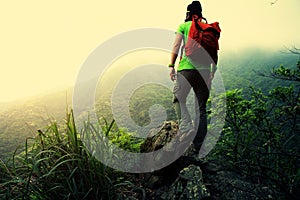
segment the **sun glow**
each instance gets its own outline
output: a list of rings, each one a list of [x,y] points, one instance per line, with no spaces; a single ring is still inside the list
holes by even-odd
[[[0,21],[1,27],[0,44],[0,89],[1,93],[0,101],[10,101],[16,99],[39,94],[46,91],[55,90],[73,85],[81,65],[91,52],[100,44],[111,37],[122,32],[140,28],[150,27],[176,30],[178,25],[184,20],[186,6],[192,1],[160,1],[156,0],[150,1],[92,1],[85,2],[77,0],[53,1],[40,1],[36,0],[24,1],[0,1]],[[271,5],[271,1],[263,0],[244,1],[232,0],[225,1],[209,0],[201,1],[204,15],[211,21],[219,21],[222,31],[220,43],[222,54],[228,50],[233,50],[237,51],[241,48],[251,47],[278,48],[300,44],[299,24],[298,20],[300,16],[298,11],[300,4],[299,0],[280,0]]]

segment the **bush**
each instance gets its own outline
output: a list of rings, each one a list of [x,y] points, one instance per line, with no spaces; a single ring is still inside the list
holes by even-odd
[[[125,185],[120,183],[120,173],[112,169],[105,166],[91,155],[83,145],[76,128],[72,111],[68,113],[66,123],[62,128],[54,121],[43,131],[39,129],[38,134],[35,138],[30,138],[26,139],[25,147],[25,151],[18,155],[15,153],[11,159],[6,163],[0,161],[0,199],[93,199],[116,199],[119,194],[115,192],[119,185]],[[87,122],[83,131],[96,130],[93,125]],[[109,127],[103,127],[109,132]]]
[[[226,92],[227,104],[227,110],[226,123],[222,135],[214,152],[214,156],[222,163],[233,170],[237,171],[255,183],[263,185],[281,192],[286,198],[290,198],[295,195],[299,186],[299,164],[300,158],[299,154],[300,150],[299,144],[300,140],[299,113],[299,96],[292,86],[290,87],[278,87],[270,91],[268,95],[265,95],[259,90],[251,88],[251,99],[245,99],[240,89]]]

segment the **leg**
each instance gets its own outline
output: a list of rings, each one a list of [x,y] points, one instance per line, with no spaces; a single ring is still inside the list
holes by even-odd
[[[177,73],[177,78],[173,93],[174,93],[174,99],[173,101],[178,120],[179,120],[179,128],[182,132],[186,132],[191,129],[193,128],[192,123],[192,122],[186,103],[186,99],[190,91],[191,87],[191,86],[188,80],[189,76],[186,76],[190,73],[186,71],[182,71]]]
[[[207,118],[206,107],[207,101],[209,97],[209,90],[206,83],[210,75],[210,74],[209,70],[199,70],[199,71],[195,77],[194,81],[192,82],[192,86],[195,93],[195,125],[196,135],[193,141],[194,146],[196,150],[200,150],[202,144],[204,140],[207,133]]]

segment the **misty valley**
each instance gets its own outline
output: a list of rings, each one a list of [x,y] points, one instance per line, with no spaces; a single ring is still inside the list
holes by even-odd
[[[299,54],[284,53],[280,51],[268,51],[261,49],[251,49],[240,52],[230,52],[220,57],[218,68],[227,93],[216,98],[227,101],[225,125],[217,144],[208,156],[209,162],[229,171],[234,172],[236,177],[248,183],[265,189],[265,193],[253,191],[253,195],[258,194],[280,199],[293,198],[299,194],[300,174],[299,168],[300,157],[299,153],[300,131],[300,101],[299,92],[300,82],[299,78],[300,62]],[[24,167],[18,168],[23,174],[29,173],[33,181],[41,176],[41,182],[31,185],[33,193],[26,194],[28,199],[31,195],[37,199],[42,198],[62,198],[58,194],[38,193],[36,188],[46,189],[42,181],[54,182],[55,177],[68,176],[55,170],[66,167],[69,177],[60,179],[69,183],[68,187],[62,183],[57,184],[61,193],[68,193],[66,187],[82,189],[71,198],[91,198],[95,195],[106,197],[117,197],[118,191],[122,198],[132,195],[137,199],[142,196],[141,191],[143,187],[138,184],[139,178],[106,168],[85,151],[81,144],[80,137],[81,130],[76,130],[72,115],[69,111],[72,107],[72,87],[52,94],[6,103],[0,103],[0,157],[1,161],[0,170],[0,190],[6,186],[1,186],[11,176],[4,173],[4,166],[10,166],[16,164],[11,162],[12,157],[21,157],[28,153],[28,158],[43,163],[41,155],[29,154],[36,149],[43,148],[48,150],[40,153],[57,159],[57,163],[50,162],[40,166],[36,163],[38,170]],[[106,78],[110,87],[101,88],[101,82],[98,86],[95,99],[96,104],[95,109],[100,120],[98,125],[83,125],[85,131],[104,130],[112,143],[128,151],[139,152],[144,139],[136,137],[134,132],[125,127],[119,127],[114,120],[111,101],[112,91],[117,83],[110,84],[109,80],[114,78],[114,70]],[[170,89],[158,84],[150,84],[138,88],[129,99],[129,105],[122,104],[123,95],[115,96],[121,107],[128,107],[130,116],[123,116],[125,121],[130,117],[137,126],[146,126],[151,122],[148,111],[153,105],[158,104],[160,109],[164,109],[166,114],[166,121],[176,121],[176,116],[172,102],[173,94]],[[209,189],[219,195],[220,199],[225,199],[224,194],[229,191],[214,189],[217,184],[208,176],[204,175],[205,180],[210,181]],[[98,188],[108,188],[97,192],[93,189],[84,188],[84,184],[91,185],[92,177],[103,178],[101,183],[94,183]],[[78,157],[86,158],[89,162],[90,171],[79,172],[79,168],[83,170],[86,163]],[[60,158],[65,156],[64,152],[70,153],[66,160],[67,166],[62,163],[58,165]],[[51,165],[56,167],[47,172],[46,175],[41,172]],[[30,185],[25,175],[23,189]],[[124,183],[125,190],[112,186]],[[84,182],[72,185],[69,181],[74,183],[80,179]],[[6,195],[0,191],[0,199]],[[213,109],[223,109],[217,101],[216,105],[221,107]],[[68,142],[63,143],[64,137],[68,138]],[[194,99],[189,95],[189,102]],[[127,178],[131,184],[126,183]],[[169,74],[164,74],[167,79]],[[155,77],[155,71],[151,75]],[[57,135],[61,131],[62,136]],[[52,188],[57,187],[53,183]]]

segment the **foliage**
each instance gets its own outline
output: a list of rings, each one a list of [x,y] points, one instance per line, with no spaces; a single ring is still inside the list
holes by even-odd
[[[6,160],[11,157],[15,149],[19,146],[18,152],[23,151],[23,144],[25,138],[32,137],[36,134],[36,130],[49,125],[49,118],[55,119],[59,122],[63,122],[65,116],[65,112],[66,104],[70,104],[70,99],[66,98],[66,93],[72,93],[68,90],[49,94],[41,97],[30,98],[13,102],[6,103],[3,107],[0,106],[0,159]]]
[[[294,81],[300,82],[300,61],[298,61],[296,69],[292,69],[285,67],[282,65],[278,68],[277,69],[273,69],[273,74],[272,72],[273,77],[280,79]]]
[[[131,152],[136,152],[136,153],[140,152],[140,146],[144,141],[144,139],[134,137],[134,133],[129,133],[125,131],[126,130],[121,128],[116,132],[111,132],[108,136],[109,139],[111,143],[116,144],[118,147]]]
[[[14,154],[11,160],[6,163],[0,161],[0,199],[115,199],[119,195],[115,192],[120,185],[127,185],[126,181],[120,182],[121,174],[107,167],[94,158],[83,145],[76,128],[72,111],[67,115],[67,119],[64,127],[60,128],[54,120],[51,124],[45,131],[39,130],[38,135],[34,138],[27,138],[25,146],[25,151],[18,155]],[[95,130],[94,125],[87,123],[82,131]],[[103,131],[109,134],[111,128],[107,127],[103,127]],[[33,141],[33,145],[29,146],[29,141]]]
[[[233,90],[237,88],[244,88],[244,94],[249,97],[246,89],[250,86],[261,89],[262,91],[266,93],[270,90],[280,85],[283,86],[289,86],[289,83],[283,81],[279,79],[274,79],[270,81],[269,77],[273,70],[277,69],[277,67],[273,67],[280,65],[286,68],[294,68],[294,64],[298,62],[299,56],[297,55],[285,54],[281,52],[276,52],[268,51],[260,49],[249,49],[242,52],[236,53],[229,53],[222,57],[220,61],[219,69],[221,72],[224,83],[226,90]],[[268,76],[263,76],[268,74]]]
[[[277,87],[271,90],[265,95],[261,90],[251,87],[250,98],[245,98],[242,93],[242,90],[235,90],[227,91],[226,95],[227,105],[227,112],[226,123],[222,135],[214,152],[214,156],[218,157],[225,165],[239,172],[257,184],[262,184],[280,191],[284,194],[286,198],[293,198],[299,187],[299,173],[300,149],[299,145],[300,139],[300,91],[294,88],[300,87],[297,81],[296,84],[286,87]],[[290,70],[282,66],[273,70],[274,74],[282,79],[293,81],[299,72],[299,61],[296,70]]]
[[[150,107],[156,104],[163,106],[166,111],[167,115],[167,119],[165,120],[176,119],[176,115],[172,103],[173,94],[169,91],[169,89],[159,85],[153,84],[149,85],[143,86],[137,90],[135,92],[131,99],[129,107],[130,113],[132,118],[138,125],[143,126],[144,126],[150,123],[150,119],[149,114],[148,112]]]

